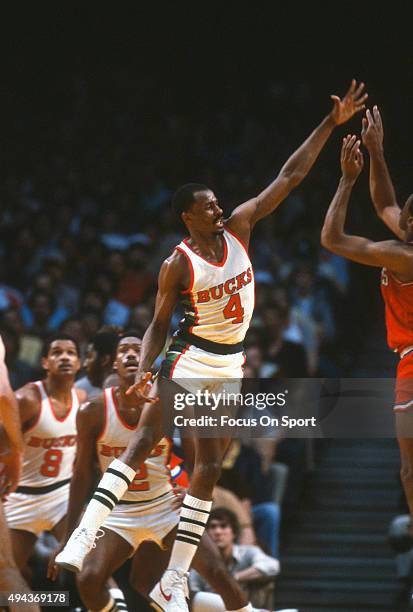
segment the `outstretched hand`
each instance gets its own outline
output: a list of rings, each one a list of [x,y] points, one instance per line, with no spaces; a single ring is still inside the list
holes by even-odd
[[[366,116],[362,120],[362,128],[361,135],[363,143],[370,152],[373,149],[379,149],[382,147],[384,134],[382,120],[378,107],[374,105],[372,114],[368,108],[366,112]]]
[[[128,388],[125,395],[130,395],[134,392],[141,403],[154,403],[158,401],[159,397],[151,397],[148,395],[152,387],[152,381],[153,377],[151,372],[141,372],[136,375],[135,383]]]
[[[334,106],[331,115],[336,125],[340,125],[346,122],[353,117],[353,115],[365,108],[364,102],[367,100],[368,96],[364,91],[365,86],[362,81],[358,86],[355,79],[353,79],[349,89],[342,99],[336,95],[332,95],[330,96],[334,103]]]
[[[355,135],[351,136],[349,135],[343,139],[342,149],[341,150],[341,168],[343,177],[354,181],[357,179],[363,168],[364,162],[363,156],[360,147],[361,142]]]

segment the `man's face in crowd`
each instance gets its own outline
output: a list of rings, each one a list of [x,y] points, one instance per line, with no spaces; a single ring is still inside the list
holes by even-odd
[[[234,543],[234,534],[232,528],[229,523],[219,520],[213,519],[209,522],[207,530],[209,535],[219,549],[225,549]]]

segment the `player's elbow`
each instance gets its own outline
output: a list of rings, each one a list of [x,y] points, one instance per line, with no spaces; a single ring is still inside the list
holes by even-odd
[[[331,233],[328,228],[324,227],[323,228],[321,234],[321,245],[325,248],[329,250],[332,250],[332,244],[333,242]]]
[[[305,173],[298,169],[290,169],[287,167],[282,169],[280,177],[285,186],[285,190],[289,193],[299,185],[303,181],[305,177]]]

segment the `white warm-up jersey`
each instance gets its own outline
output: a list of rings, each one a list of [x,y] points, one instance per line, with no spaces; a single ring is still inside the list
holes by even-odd
[[[254,277],[251,262],[245,247],[238,237],[227,229],[223,232],[224,246],[224,253],[222,261],[216,263],[210,262],[194,252],[190,246],[187,239],[181,242],[176,248],[186,255],[191,274],[190,286],[188,290],[182,294],[182,302],[185,309],[185,315],[180,325],[181,329],[212,342],[227,344],[236,344],[243,341],[249,326],[254,307]]]
[[[122,498],[121,501],[144,502],[149,502],[164,495],[173,489],[170,479],[169,456],[170,458],[171,441],[164,437],[152,451],[150,456],[137,472],[135,478]],[[101,471],[105,472],[114,459],[120,456],[127,446],[132,434],[138,426],[130,426],[123,420],[118,407],[114,387],[104,389],[104,423],[102,431],[97,443],[97,453]]]
[[[42,381],[34,382],[40,394],[40,409],[37,421],[24,435],[25,446],[22,475],[18,486],[41,487],[48,486],[71,478],[76,450],[76,417],[79,406],[79,399],[73,386],[72,391],[72,401],[70,409],[64,418],[57,417],[51,400]]]

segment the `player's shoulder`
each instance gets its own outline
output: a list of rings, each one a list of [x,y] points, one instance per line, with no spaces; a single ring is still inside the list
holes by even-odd
[[[99,431],[101,428],[105,418],[105,401],[103,392],[89,401],[87,401],[81,405],[77,414],[77,423],[78,429],[84,430],[82,429]]]
[[[186,288],[189,274],[187,256],[177,248],[162,262],[159,277],[160,285],[164,287],[172,287],[170,288],[178,287],[179,289]]]
[[[23,402],[27,404],[32,403],[38,404],[41,399],[41,395],[38,386],[35,382],[30,382],[16,390],[15,395],[18,402]]]
[[[87,401],[88,397],[88,394],[86,390],[78,387],[74,387],[74,390],[78,399],[79,403],[82,404]]]

